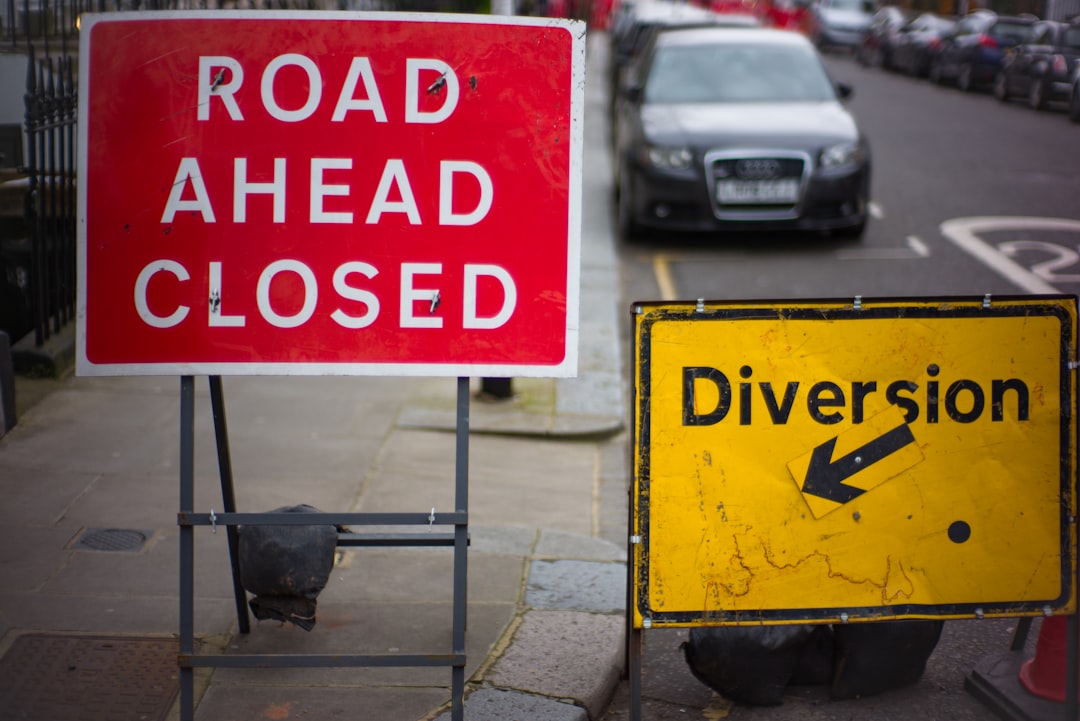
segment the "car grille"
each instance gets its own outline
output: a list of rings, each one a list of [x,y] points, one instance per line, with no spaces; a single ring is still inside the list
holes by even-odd
[[[743,220],[791,218],[796,217],[808,175],[810,159],[805,153],[782,151],[742,152],[717,152],[706,154],[706,172],[714,213],[718,218]]]

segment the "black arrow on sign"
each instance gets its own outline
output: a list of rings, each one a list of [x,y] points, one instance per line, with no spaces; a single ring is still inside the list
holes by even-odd
[[[833,462],[832,456],[838,438],[832,438],[814,449],[802,488],[802,492],[843,504],[861,495],[864,490],[843,484],[846,480],[875,463],[898,451],[915,440],[908,424],[903,424]]]

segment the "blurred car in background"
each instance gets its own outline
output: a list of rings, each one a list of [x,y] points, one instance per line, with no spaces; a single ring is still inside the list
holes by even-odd
[[[954,19],[942,17],[934,13],[928,12],[918,15],[902,28],[895,46],[893,58],[895,70],[917,77],[927,77],[932,59],[940,49],[943,38],[955,29],[957,23]]]
[[[1066,101],[1070,99],[1072,81],[1080,61],[1080,18],[1071,22],[1039,21],[1032,25],[1028,37],[1019,45],[1007,53],[994,81],[994,94],[999,100],[1008,101],[1015,97],[1024,97],[1031,108],[1042,111],[1051,102]]]
[[[819,49],[841,48],[853,50],[859,46],[868,30],[876,8],[873,0],[813,0],[804,19],[804,31]]]
[[[1073,75],[1072,81],[1070,85],[1070,96],[1068,102],[1068,113],[1070,120],[1076,123],[1080,123],[1080,67],[1077,67]]]
[[[855,50],[855,58],[862,65],[892,69],[892,53],[900,30],[910,19],[909,11],[896,6],[883,6],[872,17],[869,26],[860,43]]]
[[[955,29],[944,36],[932,59],[928,74],[931,80],[939,84],[955,83],[958,88],[965,91],[992,84],[1001,65],[1006,50],[1017,45],[1026,37],[1029,30],[1036,20],[1035,16],[1000,16],[990,10],[978,10],[960,19]]]
[[[727,27],[760,27],[760,23],[754,15],[742,13],[718,13],[708,8],[661,0],[639,0],[627,12],[616,37],[612,42],[613,51],[609,64],[610,110],[614,113],[623,79],[633,65],[650,47],[657,33],[666,29],[720,26]]]
[[[754,11],[763,26],[773,28],[795,30],[800,30],[804,25],[804,19],[807,13],[808,0],[757,0]]]
[[[814,46],[800,33],[770,29],[702,28],[659,32],[649,53],[643,56],[623,89],[615,130],[615,188],[620,232],[628,240],[647,230],[691,231],[812,230],[859,238],[865,229],[871,170],[869,148],[856,122],[840,102],[852,92],[849,86],[833,84]]]
[[[620,4],[618,14],[613,21],[611,33],[611,55],[609,63],[609,87],[614,98],[620,75],[624,69],[639,53],[649,35],[650,30],[659,26],[710,22],[716,15],[708,8],[665,0],[635,0],[634,2]]]

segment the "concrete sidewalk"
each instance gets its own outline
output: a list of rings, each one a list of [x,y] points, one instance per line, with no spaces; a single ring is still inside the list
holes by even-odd
[[[17,391],[36,396],[0,449],[0,719],[176,719],[176,635],[179,629],[179,378],[71,378],[45,384],[20,379]],[[582,242],[581,338],[579,379],[516,379],[511,401],[471,403],[466,720],[595,720],[616,684],[623,664],[627,479],[625,381],[620,353],[617,270],[606,206],[586,209]],[[453,508],[455,379],[250,377],[223,379],[238,511],[257,512],[302,503],[333,512],[413,512]],[[451,633],[452,553],[443,549],[338,549],[335,568],[318,602],[316,626],[309,632],[273,621],[253,622],[251,634],[238,634],[225,533],[195,528],[195,631],[205,653],[448,653]],[[197,671],[196,720],[362,718],[395,721],[449,718],[450,668],[286,669]],[[208,383],[196,381],[196,511],[222,509]],[[591,43],[586,113],[601,117],[604,107],[596,54],[604,43]],[[586,129],[585,166],[607,171],[606,146],[595,122]]]

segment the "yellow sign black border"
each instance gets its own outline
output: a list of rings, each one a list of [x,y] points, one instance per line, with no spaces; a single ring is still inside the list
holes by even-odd
[[[633,304],[633,385],[632,422],[634,461],[630,516],[631,526],[629,553],[633,628],[671,626],[748,625],[904,618],[977,618],[999,616],[1030,616],[1069,612],[1074,605],[1077,585],[1076,505],[1080,490],[1075,470],[1076,446],[1075,372],[1077,365],[1077,297],[1068,295],[847,299],[792,301],[736,301],[642,302]],[[1060,551],[1061,594],[1056,598],[1009,602],[979,601],[934,605],[923,604],[744,610],[727,612],[698,610],[671,612],[651,609],[649,598],[650,560],[651,399],[650,387],[652,329],[658,324],[674,321],[708,322],[718,320],[816,320],[847,323],[870,319],[944,319],[1037,317],[1056,317],[1060,325],[1060,462]]]

